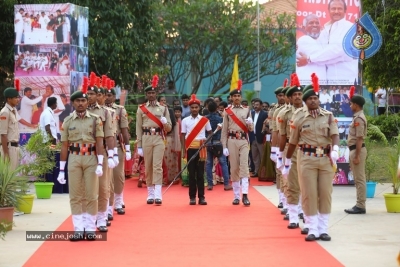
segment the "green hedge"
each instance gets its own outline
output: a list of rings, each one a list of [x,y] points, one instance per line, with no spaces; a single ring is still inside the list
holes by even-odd
[[[371,124],[377,126],[386,137],[389,140],[393,139],[393,138],[398,136],[400,132],[400,118],[399,114],[392,114],[390,115],[382,115],[374,117],[367,116],[368,124]]]

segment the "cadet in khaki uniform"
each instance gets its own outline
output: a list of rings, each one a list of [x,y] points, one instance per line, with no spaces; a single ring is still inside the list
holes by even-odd
[[[113,206],[114,204],[116,212],[121,215],[126,213],[123,207],[123,194],[125,178],[125,159],[130,161],[131,156],[128,127],[128,116],[127,112],[123,106],[115,104],[115,99],[116,93],[114,88],[114,84],[112,83],[112,88],[109,88],[106,92],[106,98],[105,102],[106,106],[113,109],[115,114],[116,138],[116,145],[114,149],[114,154],[116,148],[119,159],[119,163],[113,170],[113,181],[111,182],[110,195],[109,208],[108,213],[112,215]]]
[[[87,110],[91,113],[96,115],[102,120],[104,135],[104,141],[103,145],[104,149],[103,174],[99,179],[98,213],[97,216],[97,228],[102,232],[108,232],[107,224],[107,220],[113,220],[107,217],[107,212],[110,189],[110,180],[112,172],[111,169],[115,168],[114,153],[114,138],[115,132],[112,114],[109,110],[98,105],[97,100],[97,93],[100,93],[104,90],[94,85],[94,77],[91,73],[90,82],[87,93],[88,99],[88,106]]]
[[[224,117],[221,135],[221,142],[223,146],[223,152],[225,156],[229,156],[230,167],[232,184],[234,196],[233,205],[239,205],[240,201],[240,185],[241,183],[242,201],[245,206],[249,206],[250,202],[248,198],[249,176],[248,160],[249,154],[249,144],[247,136],[247,130],[246,132],[233,120],[233,115],[229,115],[230,109],[243,126],[243,127],[247,127],[248,131],[253,131],[254,127],[249,108],[241,106],[241,100],[242,98],[240,85],[239,88],[230,92],[231,99],[233,100],[232,106],[227,108],[224,113]]]
[[[283,179],[281,170],[283,163],[283,158],[284,153],[281,153],[279,146],[280,146],[280,140],[281,138],[279,132],[279,126],[278,128],[280,118],[278,116],[280,112],[287,110],[290,106],[290,102],[288,97],[286,97],[286,92],[291,87],[287,86],[281,90],[285,104],[281,106],[274,111],[273,116],[272,127],[273,135],[276,135],[275,141],[273,141],[275,147],[276,157],[275,164],[276,162],[276,168],[277,178],[279,178],[279,192],[281,196],[282,204],[283,209],[281,210],[281,214],[285,216],[284,220],[288,220],[288,217],[286,216],[288,208],[285,193],[287,185],[285,180]]]
[[[69,191],[70,203],[75,234],[69,239],[72,241],[82,240],[85,238],[84,231],[86,232],[86,239],[91,240],[95,240],[96,222],[98,208],[99,176],[103,176],[103,139],[104,135],[102,122],[99,117],[87,111],[88,102],[86,93],[87,87],[87,82],[83,81],[82,91],[78,91],[72,94],[70,98],[75,110],[72,114],[65,118],[61,132],[61,140],[62,144],[60,160],[60,172],[57,179],[61,184],[65,184],[65,175],[64,170],[69,150],[68,165]]]
[[[3,94],[6,100],[6,104],[0,112],[0,123],[1,145],[1,157],[10,159],[11,170],[15,170],[19,164],[19,128],[18,124],[19,116],[16,107],[20,100],[19,91],[16,89],[19,89],[19,80],[16,80],[16,88],[11,87],[4,90]]]
[[[353,173],[356,187],[357,197],[357,201],[355,206],[349,209],[345,209],[345,212],[349,214],[366,214],[366,187],[365,164],[367,154],[367,150],[364,143],[367,133],[367,121],[362,110],[366,100],[360,95],[354,95],[355,86],[352,86],[350,90],[350,106],[354,114],[352,123],[350,125],[348,140],[348,144],[350,152],[350,166]]]
[[[334,175],[334,170],[338,156],[338,146],[339,140],[337,123],[332,113],[320,108],[319,105],[318,92],[319,86],[315,74],[313,74],[313,85],[306,86],[303,96],[303,100],[307,106],[308,112],[305,112],[301,109],[296,112],[292,119],[289,146],[286,157],[284,170],[281,172],[286,176],[289,172],[291,164],[291,158],[298,144],[301,150],[298,154],[298,159],[299,173],[303,210],[308,220],[307,224],[309,229],[306,241],[314,241],[319,239],[325,241],[330,241],[331,237],[327,234],[328,228],[329,216],[331,211],[332,178]]]
[[[292,166],[289,173],[287,177],[287,185],[286,196],[288,207],[288,215],[289,222],[288,229],[295,229],[299,227],[299,215],[302,216],[301,204],[299,204],[300,189],[299,185],[297,169],[297,146],[292,157]],[[289,98],[292,105],[286,109],[281,111],[278,115],[278,123],[280,138],[280,152],[282,153],[288,147],[288,143],[290,134],[290,123],[293,115],[295,111],[303,106],[302,97],[302,88],[298,82],[287,90],[286,95]]]
[[[276,178],[276,184],[278,192],[279,200],[278,208],[283,208],[284,196],[280,189],[281,185],[280,181],[281,179],[281,171],[276,168],[277,156],[279,140],[278,130],[277,132],[276,127],[276,118],[274,118],[274,114],[277,109],[282,109],[285,105],[285,100],[284,95],[282,91],[285,87],[278,87],[274,92],[276,96],[278,103],[272,108],[268,114],[269,128],[270,128],[272,132],[271,137],[271,153],[270,157],[273,162],[275,162]],[[287,81],[286,79],[284,85],[286,85]]]
[[[162,195],[161,191],[162,187],[162,177],[163,175],[162,164],[165,148],[164,136],[163,131],[168,132],[173,128],[170,119],[170,115],[167,107],[160,104],[156,99],[156,89],[158,82],[158,77],[154,76],[152,85],[145,88],[145,91],[148,102],[139,106],[137,112],[136,127],[136,131],[138,147],[138,154],[144,158],[145,166],[146,183],[148,192],[147,204],[153,204],[162,205]],[[154,115],[158,122],[152,121]]]

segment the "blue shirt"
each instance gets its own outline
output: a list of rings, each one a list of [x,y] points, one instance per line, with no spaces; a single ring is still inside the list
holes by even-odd
[[[223,118],[217,112],[213,112],[206,116],[208,118],[213,132],[216,130],[218,124],[223,122]],[[208,143],[211,144],[212,142],[219,141],[220,141],[221,137],[221,130],[219,131],[213,135],[212,139],[213,140]],[[205,135],[208,137],[208,134]]]

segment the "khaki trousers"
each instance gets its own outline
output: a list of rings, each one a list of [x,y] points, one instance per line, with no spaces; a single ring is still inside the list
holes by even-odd
[[[227,146],[229,153],[229,160],[230,164],[231,178],[232,182],[238,182],[241,178],[245,178],[249,177],[249,169],[248,165],[249,151],[249,144],[247,140],[228,139]]]
[[[103,170],[103,175],[98,178],[99,180],[98,201],[98,212],[105,212],[107,211],[108,203],[110,196],[110,179],[112,174],[112,170],[108,167],[108,154],[106,150],[107,149],[104,149]]]
[[[9,148],[9,152],[10,164],[11,170],[15,170],[19,165],[20,151],[20,149],[21,148],[12,146],[9,143],[8,150]],[[0,145],[0,152],[2,156],[4,155],[2,145],[1,147],[1,142]]]
[[[70,154],[68,158],[68,171],[69,183],[68,181],[71,211],[72,215],[79,215],[85,212],[89,213],[91,215],[97,215],[98,206],[99,179],[95,173],[97,166],[97,159],[96,155],[84,156]]]
[[[142,135],[142,146],[144,157],[145,166],[146,184],[147,186],[158,185],[162,185],[163,172],[162,165],[164,154],[165,149],[165,145],[164,141],[160,135]]]
[[[297,163],[298,152],[298,148],[296,145],[296,148],[292,156],[291,160],[292,164],[288,175],[287,186],[287,200],[288,204],[291,204],[296,205],[299,203],[300,189],[298,174]]]
[[[302,200],[302,206],[305,215],[310,216],[317,215],[318,213],[323,214],[331,214],[331,208],[332,181],[334,176],[334,172],[331,164],[330,159],[326,154],[324,157],[318,157],[306,155],[299,153],[298,162],[301,165],[299,179],[300,177],[300,185]]]
[[[114,193],[117,194],[122,194],[124,186],[125,180],[125,154],[122,149],[118,146],[118,152],[119,164],[112,171],[112,177],[110,180],[110,194],[109,205],[113,207],[114,201]]]
[[[260,173],[259,170],[264,151],[264,144],[260,143],[262,144],[258,143],[255,139],[251,145],[251,151],[254,164],[255,168],[254,171],[259,174]]]
[[[350,151],[350,167],[353,172],[355,183],[356,188],[357,200],[356,206],[360,208],[365,209],[366,208],[365,203],[366,205],[366,182],[365,169],[365,165],[367,154],[367,150],[364,146],[361,150],[360,157],[360,162],[357,166],[353,162],[354,157],[355,159],[356,150],[354,150]]]
[[[288,180],[284,179],[281,170],[276,170],[280,172],[279,179],[280,177],[280,186],[279,188],[282,193],[284,193],[284,194],[287,199],[287,190]],[[288,147],[288,144],[286,144],[285,148],[282,155],[282,160],[283,164],[285,164],[285,160]]]

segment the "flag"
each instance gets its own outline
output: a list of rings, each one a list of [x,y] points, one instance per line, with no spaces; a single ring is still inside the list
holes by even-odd
[[[239,73],[238,66],[237,55],[235,55],[234,65],[233,70],[231,82],[230,91],[237,89],[237,85],[239,80]]]

